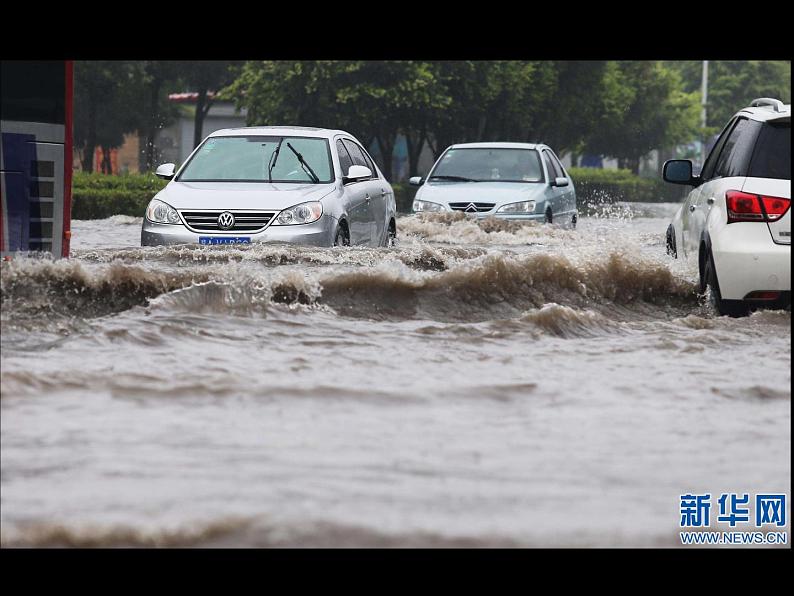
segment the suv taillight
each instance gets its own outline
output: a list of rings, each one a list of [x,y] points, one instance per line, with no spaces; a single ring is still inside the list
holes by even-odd
[[[790,206],[790,199],[751,194],[729,189],[726,193],[726,202],[728,218],[728,223],[752,221],[766,221],[771,222],[779,220],[787,211]]]
[[[768,221],[775,221],[784,216],[790,206],[790,199],[776,197],[762,196],[760,198],[767,217]]]

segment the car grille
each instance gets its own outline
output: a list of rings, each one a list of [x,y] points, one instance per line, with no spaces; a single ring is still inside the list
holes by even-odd
[[[450,208],[455,211],[474,212],[486,212],[491,211],[494,207],[496,203],[474,202],[457,202],[453,203],[449,203]],[[470,209],[470,205],[474,205],[474,207]]]
[[[278,212],[266,211],[211,210],[204,211],[179,211],[188,227],[196,231],[231,232],[257,232],[265,228]],[[218,228],[218,216],[227,211],[231,212],[236,220],[232,228],[226,229]]]

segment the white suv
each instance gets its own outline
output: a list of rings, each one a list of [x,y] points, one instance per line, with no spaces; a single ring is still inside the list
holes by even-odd
[[[720,314],[739,316],[758,306],[781,308],[791,307],[791,271],[790,252],[791,232],[791,106],[774,99],[763,98],[752,101],[751,106],[736,113],[723,130],[698,175],[693,175],[691,160],[670,160],[664,164],[664,181],[694,186],[667,229],[667,250],[673,257],[698,258],[701,292],[709,289],[712,302]]]

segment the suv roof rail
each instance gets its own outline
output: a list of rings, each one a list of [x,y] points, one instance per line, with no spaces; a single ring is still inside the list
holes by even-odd
[[[782,101],[772,98],[757,98],[751,102],[750,107],[758,107],[765,106],[772,107],[775,112],[779,112],[783,111],[784,105]]]

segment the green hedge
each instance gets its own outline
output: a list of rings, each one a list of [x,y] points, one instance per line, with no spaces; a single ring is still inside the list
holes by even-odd
[[[80,220],[106,218],[117,214],[142,217],[146,207],[153,196],[166,185],[167,181],[150,174],[127,174],[115,176],[94,173],[74,172],[72,188],[72,218]]]
[[[412,205],[414,197],[419,187],[409,185],[408,183],[393,183],[392,186],[394,191],[397,211],[404,213],[410,213],[412,210]]]
[[[676,202],[682,199],[684,191],[682,186],[674,185],[666,183],[659,178],[645,178],[634,175],[630,170],[612,170],[596,168],[569,168],[568,172],[575,185],[577,197],[577,203],[581,206],[600,203],[610,203],[618,201],[643,202]]]
[[[72,189],[72,218],[77,219],[99,219],[118,214],[142,217],[147,204],[151,199],[168,182],[150,174],[127,174],[118,176],[75,172]],[[628,170],[609,170],[594,168],[570,168],[569,173],[575,184],[578,203],[581,209],[595,204],[619,201],[646,202],[676,202],[681,200],[686,191],[684,187],[665,183],[659,179],[642,178],[633,174]],[[418,188],[405,183],[393,183],[398,213],[411,212],[412,202]]]

